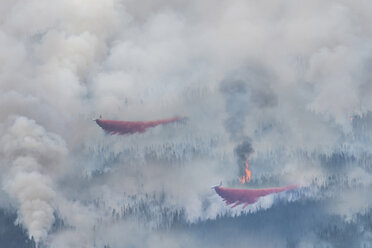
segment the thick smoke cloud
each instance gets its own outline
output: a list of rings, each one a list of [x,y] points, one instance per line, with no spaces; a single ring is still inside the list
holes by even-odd
[[[19,205],[17,222],[22,224],[28,231],[30,236],[37,242],[46,238],[49,231],[54,222],[54,212],[56,208],[54,205],[57,197],[53,185],[53,181],[61,172],[61,162],[66,154],[67,150],[63,141],[58,135],[51,133],[47,133],[42,127],[38,126],[35,122],[24,117],[13,117],[1,126],[1,145],[2,143],[1,155],[3,189],[13,197],[17,205]]]
[[[366,1],[355,2],[326,0],[301,2],[290,0],[271,2],[235,0],[217,3],[213,1],[156,1],[110,0],[17,1],[3,0],[0,9],[0,127],[1,207],[17,213],[17,221],[41,247],[119,247],[126,246],[159,247],[225,247],[231,244],[273,247],[341,247],[370,246],[370,202],[368,195],[371,184],[371,67],[372,4]],[[237,176],[241,174],[242,165],[248,158],[252,169],[252,181],[243,187],[272,187],[296,183],[302,186],[298,191],[265,197],[245,209],[227,209],[210,188],[222,181],[225,186],[237,187]],[[105,119],[136,121],[188,116],[188,122],[156,127],[144,133],[130,136],[108,136],[93,122],[101,113]],[[338,240],[347,233],[355,233],[354,237],[343,243]],[[284,219],[300,228],[292,229],[283,224]],[[233,239],[225,238],[221,233],[234,231]],[[268,242],[266,233],[270,233],[272,240]],[[203,238],[197,233],[207,233]]]

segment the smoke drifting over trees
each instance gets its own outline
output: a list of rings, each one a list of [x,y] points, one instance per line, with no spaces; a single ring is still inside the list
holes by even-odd
[[[0,222],[0,230],[12,230],[12,236],[23,240],[28,237],[25,246],[54,247],[223,247],[249,244],[254,247],[371,247],[371,201],[369,195],[372,179],[371,74],[372,48],[371,3],[367,1],[346,1],[318,0],[302,2],[291,0],[268,2],[254,0],[206,1],[61,0],[2,0],[0,8],[0,205],[5,221]],[[300,189],[264,197],[243,209],[229,209],[210,188],[222,181],[227,187],[237,187],[237,178],[248,159],[252,170],[252,181],[239,187],[275,187],[291,184],[301,184]],[[154,127],[145,132],[126,136],[108,136],[93,122],[101,113],[105,119],[136,121],[160,120],[172,116],[188,116],[188,122]],[[0,231],[0,247],[9,244]]]

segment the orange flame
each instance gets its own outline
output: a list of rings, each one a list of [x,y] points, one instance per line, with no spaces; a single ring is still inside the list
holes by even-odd
[[[251,177],[251,172],[248,168],[248,162],[246,162],[245,167],[245,176],[239,177],[239,181],[243,184],[245,184],[245,183],[250,181]]]

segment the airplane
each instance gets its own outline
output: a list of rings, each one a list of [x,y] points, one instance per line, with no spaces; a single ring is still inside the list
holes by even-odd
[[[250,204],[252,204],[258,201],[260,197],[268,195],[282,192],[295,189],[299,186],[295,185],[290,185],[283,187],[266,188],[258,189],[238,189],[222,187],[222,181],[219,185],[212,187],[215,191],[223,200],[228,205],[233,204],[231,208],[233,208],[239,205],[244,204],[242,208],[244,209],[246,207]]]
[[[97,119],[93,119],[97,124],[99,126],[108,133],[113,134],[122,134],[120,135],[126,134],[141,133],[145,132],[148,128],[154,127],[160,125],[182,121],[186,119],[185,117],[177,117],[166,119],[151,121],[128,121],[108,120],[102,119],[102,115]]]

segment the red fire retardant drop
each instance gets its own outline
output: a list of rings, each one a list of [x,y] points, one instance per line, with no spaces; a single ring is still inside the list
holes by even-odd
[[[235,203],[232,207],[232,208],[238,206],[236,205],[244,204],[243,207],[244,208],[250,204],[257,202],[260,197],[289,190],[291,190],[297,188],[297,186],[295,185],[289,185],[289,186],[273,188],[257,189],[237,189],[227,188],[219,186],[215,186],[214,188],[217,194],[222,198],[223,198],[227,205],[234,203]]]
[[[148,128],[154,127],[158,125],[166,124],[179,121],[184,119],[186,118],[180,117],[176,117],[174,118],[167,119],[152,121],[122,121],[110,120],[96,119],[95,122],[103,129],[107,132],[111,134],[126,134],[141,133],[145,132]]]

